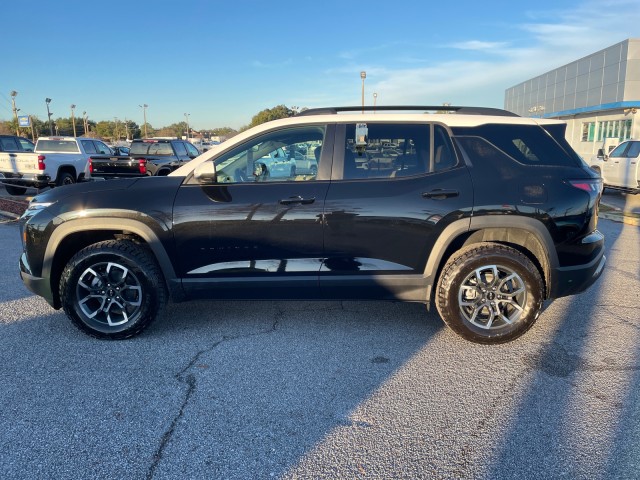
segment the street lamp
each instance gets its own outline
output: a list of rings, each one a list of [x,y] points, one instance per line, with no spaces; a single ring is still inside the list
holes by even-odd
[[[374,103],[373,107],[374,105],[374,115],[376,110],[377,97],[378,95],[375,91],[373,94]]]
[[[143,109],[144,123],[144,137],[147,138],[147,125],[146,114],[146,110],[148,107],[147,103],[142,105],[139,105],[139,107]]]
[[[74,137],[77,137],[76,127],[75,120],[74,111],[76,107],[75,103],[70,105],[71,110],[71,114],[72,122],[73,127]]]
[[[362,80],[362,113],[364,113],[364,85],[366,77],[366,71],[361,71],[360,74],[360,76]]]
[[[114,135],[114,142],[118,142],[119,141],[118,122],[118,118],[116,117],[114,117],[115,124]]]
[[[190,131],[189,124],[189,120],[188,118],[190,114],[188,113],[184,113],[184,114],[186,121],[187,132],[186,133],[186,141],[189,141],[189,135]]]
[[[53,127],[51,119],[52,113],[49,109],[49,105],[51,101],[51,99],[50,98],[46,98],[45,100],[47,108],[48,120],[49,125],[50,135],[53,136]]]
[[[16,136],[19,136],[19,124],[17,114],[18,109],[16,108],[15,99],[18,93],[17,91],[11,91],[10,94],[12,100],[12,104],[13,112],[16,123]]]
[[[88,121],[86,113],[88,112],[84,111],[83,112],[83,122],[84,134],[86,135],[88,132]]]

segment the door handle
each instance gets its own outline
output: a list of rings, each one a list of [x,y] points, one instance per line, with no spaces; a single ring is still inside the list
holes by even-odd
[[[457,190],[439,189],[435,189],[428,192],[423,192],[422,195],[423,198],[437,199],[438,200],[452,197],[456,197],[460,194]]]
[[[305,199],[300,196],[296,196],[294,197],[290,197],[287,199],[283,199],[278,202],[283,205],[301,204],[305,205],[314,203],[315,199],[315,197]]]

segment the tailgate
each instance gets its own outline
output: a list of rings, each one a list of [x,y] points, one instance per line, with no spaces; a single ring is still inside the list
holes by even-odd
[[[0,155],[0,172],[5,173],[28,174],[38,174],[42,173],[38,167],[38,154],[30,153],[18,153],[2,152]]]
[[[142,176],[138,160],[131,158],[112,157],[106,158],[99,158],[91,157],[91,163],[92,167],[91,174],[92,177],[121,177]]]

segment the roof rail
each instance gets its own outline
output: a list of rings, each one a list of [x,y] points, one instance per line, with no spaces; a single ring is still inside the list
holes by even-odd
[[[365,106],[327,107],[310,109],[299,112],[296,116],[318,115],[329,114],[337,114],[341,112],[352,112],[365,111],[369,112],[394,111],[421,111],[425,113],[430,111],[447,112],[459,114],[484,115],[505,116],[518,117],[519,115],[502,109],[483,107],[455,106],[443,106],[438,106]]]

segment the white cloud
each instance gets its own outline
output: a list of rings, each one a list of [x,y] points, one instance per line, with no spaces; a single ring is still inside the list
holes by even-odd
[[[404,52],[402,58],[413,60],[413,68],[401,68],[402,62],[395,61],[396,68],[387,68],[373,62],[367,67],[351,64],[330,73],[347,73],[351,76],[360,69],[368,71],[367,92],[378,92],[378,105],[408,104],[440,104],[444,102],[502,107],[504,99],[504,91],[514,85],[634,36],[640,21],[640,9],[636,0],[602,0],[585,2],[569,10],[562,10],[530,12],[525,16],[526,22],[515,26],[511,32],[525,32],[526,38],[499,42],[480,39],[455,41],[442,47],[477,52],[477,59],[470,61],[430,61],[428,67],[421,67],[425,60],[413,51]],[[354,91],[348,103],[359,100]],[[480,53],[491,53],[491,57],[480,57]],[[356,81],[350,77],[349,81],[352,85]],[[346,55],[342,58],[352,59]]]
[[[508,44],[505,42],[491,42],[475,40],[460,42],[451,44],[449,47],[464,50],[476,50],[489,51],[503,48]]]

